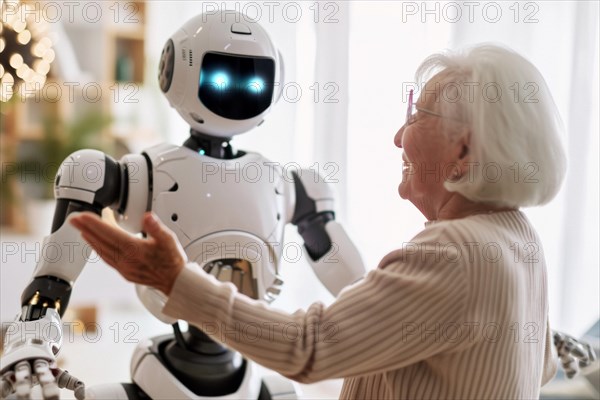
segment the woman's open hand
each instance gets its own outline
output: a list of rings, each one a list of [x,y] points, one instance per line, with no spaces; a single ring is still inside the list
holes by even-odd
[[[127,280],[156,288],[169,295],[176,278],[187,262],[187,258],[174,233],[170,230],[151,213],[147,212],[143,218],[143,230],[147,234],[147,238],[138,238],[129,234],[118,227],[109,224],[93,213],[85,212],[70,219],[70,223],[81,231],[83,239],[87,241],[103,260],[116,269]]]

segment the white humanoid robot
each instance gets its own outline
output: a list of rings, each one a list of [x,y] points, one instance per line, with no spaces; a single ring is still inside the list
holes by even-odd
[[[171,104],[191,127],[189,139],[183,145],[161,144],[117,161],[100,151],[78,150],[62,163],[55,181],[56,210],[51,233],[44,241],[63,248],[62,254],[68,255],[68,246],[83,242],[80,234],[68,221],[70,214],[85,211],[100,213],[106,206],[113,209],[121,226],[132,233],[140,233],[142,214],[150,209],[176,234],[188,257],[220,280],[233,282],[244,295],[270,302],[276,298],[283,283],[279,276],[284,226],[290,222],[298,227],[309,261],[320,280],[335,295],[345,286],[361,278],[365,270],[360,255],[342,228],[335,220],[333,191],[313,170],[300,170],[291,177],[284,176],[281,168],[257,153],[234,150],[230,144],[232,136],[250,131],[261,123],[281,94],[276,84],[283,81],[283,63],[280,55],[264,28],[232,12],[195,16],[170,38],[163,49],[159,70],[160,87]],[[294,386],[281,376],[260,377],[252,362],[215,342],[193,325],[184,334],[180,331],[177,322],[161,313],[166,300],[161,292],[138,285],[137,292],[145,307],[162,321],[173,325],[175,334],[142,341],[134,353],[131,364],[132,384],[111,384],[87,389],[86,398],[126,399],[151,398],[194,398],[247,399],[294,398]],[[3,396],[15,390],[19,398],[28,398],[31,383],[41,383],[44,398],[58,398],[58,387],[73,388],[77,397],[83,397],[84,385],[68,373],[55,369],[55,357],[61,346],[61,316],[66,310],[73,285],[86,263],[85,254],[76,254],[74,260],[40,258],[30,283],[23,292],[21,315],[17,319],[18,331],[7,335],[4,355],[2,359]],[[26,332],[45,332],[47,328],[55,329],[55,334],[31,338]],[[334,253],[335,263],[327,259]]]
[[[131,364],[132,384],[106,384],[86,390],[83,383],[55,366],[55,357],[62,344],[61,314],[66,310],[73,285],[86,263],[85,253],[69,251],[76,244],[82,244],[80,233],[67,222],[71,214],[84,211],[99,213],[108,206],[113,209],[121,226],[132,233],[140,233],[142,214],[151,209],[177,236],[189,258],[220,280],[233,282],[240,292],[253,298],[271,301],[279,294],[282,282],[279,276],[284,226],[289,223],[296,225],[303,239],[308,261],[323,284],[335,295],[345,286],[361,278],[365,270],[360,255],[334,216],[334,201],[331,188],[311,170],[301,170],[289,180],[278,167],[257,153],[234,150],[230,145],[231,138],[259,126],[281,94],[274,83],[283,83],[283,64],[279,53],[262,27],[229,12],[196,16],[175,33],[165,45],[160,62],[159,85],[171,104],[191,127],[190,136],[183,146],[161,144],[138,154],[125,155],[119,162],[97,150],[80,150],[62,163],[55,182],[57,205],[51,234],[44,239],[45,245],[50,244],[64,257],[41,257],[22,296],[22,310],[5,342],[5,352],[1,361],[1,397],[16,392],[17,398],[28,398],[32,384],[39,383],[45,399],[58,398],[60,386],[74,390],[77,398],[148,399],[210,398],[215,399],[270,399],[295,397],[294,387],[280,375],[260,376],[252,362],[213,341],[193,325],[183,334],[176,321],[160,313],[166,299],[160,292],[139,285],[137,292],[145,307],[162,321],[174,325],[174,334],[142,341],[134,353]],[[571,338],[554,336],[564,356],[584,360],[588,351]]]

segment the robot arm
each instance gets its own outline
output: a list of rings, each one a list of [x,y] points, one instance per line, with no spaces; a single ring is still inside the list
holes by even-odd
[[[298,232],[302,236],[308,256],[308,261],[319,279],[335,297],[346,286],[362,278],[365,272],[364,264],[358,251],[340,224],[335,221],[334,206],[334,197],[331,188],[318,174],[311,170],[303,169],[300,174],[294,173],[295,205],[293,216],[291,222],[298,227]]]
[[[22,293],[22,313],[20,319],[24,321],[38,320],[44,316],[48,308],[54,308],[61,316],[67,307],[73,282],[77,279],[85,264],[90,252],[72,248],[82,244],[82,240],[78,231],[65,221],[71,213],[87,211],[99,214],[105,206],[119,206],[123,192],[122,187],[124,180],[124,168],[117,162],[100,151],[90,150],[82,150],[72,154],[62,163],[55,180],[55,195],[57,202],[51,234],[44,238],[44,248],[56,248],[56,257],[44,256],[40,258],[33,274],[32,280]]]
[[[67,221],[71,214],[84,211],[100,214],[103,208],[110,207],[124,213],[128,207],[132,207],[135,196],[128,196],[128,190],[132,184],[132,168],[128,168],[128,162],[118,162],[101,152],[94,150],[82,150],[74,153],[61,164],[55,180],[55,195],[57,203],[50,236],[45,237],[42,248],[48,250],[40,256],[31,280],[21,296],[22,310],[16,321],[8,329],[5,338],[5,351],[1,359],[2,393],[16,391],[19,398],[28,398],[31,384],[40,383],[45,398],[58,397],[58,387],[77,388],[78,397],[83,395],[83,384],[63,373],[54,378],[51,369],[56,370],[55,357],[62,345],[62,326],[61,317],[67,308],[73,284],[85,265],[91,251],[91,247],[84,245],[80,233]],[[143,175],[143,171],[136,171],[138,178]]]

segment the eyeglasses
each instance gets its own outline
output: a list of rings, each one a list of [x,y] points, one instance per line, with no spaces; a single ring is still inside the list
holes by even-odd
[[[417,108],[415,103],[413,103],[413,99],[414,91],[412,88],[409,93],[408,103],[408,107],[406,117],[405,126],[411,125],[416,121],[416,117],[417,111],[431,115],[440,117],[444,117],[443,115],[436,113],[432,111],[420,108],[421,107]]]
[[[408,126],[416,122],[416,117],[417,111],[442,118],[450,119],[455,121],[462,122],[459,119],[445,116],[435,112],[415,106],[417,105],[413,101],[413,96],[414,90],[411,89],[409,93],[408,106],[406,117],[405,126]]]

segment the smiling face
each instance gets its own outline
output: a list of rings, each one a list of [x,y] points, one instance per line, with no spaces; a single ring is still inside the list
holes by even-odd
[[[394,137],[394,144],[398,147],[403,149],[403,163],[402,181],[399,186],[398,190],[401,197],[410,201],[429,219],[435,219],[438,211],[450,194],[444,187],[444,181],[461,176],[468,148],[468,135],[460,133],[460,123],[450,120],[453,116],[449,115],[442,117],[421,111],[417,111],[415,121],[409,125],[403,125]],[[443,115],[441,104],[445,97],[440,95],[444,87],[444,74],[440,73],[429,80],[416,104],[417,110],[422,109]],[[454,130],[449,133],[447,129]],[[447,128],[445,133],[443,127]]]

